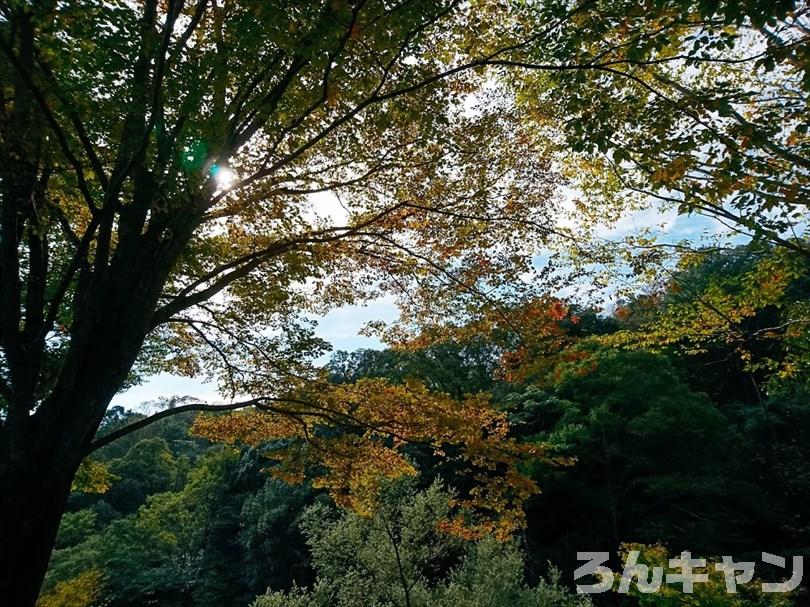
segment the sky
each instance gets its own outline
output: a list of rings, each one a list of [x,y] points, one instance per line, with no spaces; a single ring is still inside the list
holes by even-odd
[[[382,342],[378,338],[359,335],[365,323],[373,320],[394,321],[398,315],[396,306],[392,298],[383,298],[364,305],[352,305],[336,309],[317,319],[316,334],[333,345],[333,351],[340,350],[352,351],[362,348],[383,348]],[[702,236],[714,234],[722,228],[717,221],[701,216],[681,216],[673,209],[663,211],[653,208],[629,214],[599,236],[610,238],[620,238],[649,226],[662,234],[662,240],[673,242],[684,240],[699,241]],[[223,402],[214,385],[197,378],[189,378],[164,373],[149,378],[143,383],[117,395],[112,402],[112,406],[119,405],[129,408],[148,409],[149,401],[176,396],[187,396],[213,403]],[[334,196],[323,194],[313,198],[313,215],[327,216],[337,225],[345,223],[346,213]],[[317,362],[327,363],[328,355]]]

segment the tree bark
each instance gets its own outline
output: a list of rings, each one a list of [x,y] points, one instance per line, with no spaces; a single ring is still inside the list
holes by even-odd
[[[3,605],[10,607],[30,607],[35,604],[44,578],[60,521],[70,490],[72,479],[78,466],[75,458],[66,458],[64,453],[55,453],[26,432],[19,432],[13,437],[4,431],[0,447],[0,555],[0,595]]]
[[[0,429],[0,595],[3,607],[34,607],[44,578],[57,532],[77,469],[86,455],[106,410],[133,363],[142,339],[125,339],[126,332],[111,330],[121,323],[101,322],[93,328],[106,327],[107,331],[92,331],[101,337],[86,341],[76,354],[81,363],[73,375],[73,381],[68,382],[42,402],[31,415],[9,419]]]

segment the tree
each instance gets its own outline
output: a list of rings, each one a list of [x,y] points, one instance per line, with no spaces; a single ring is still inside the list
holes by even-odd
[[[445,394],[430,392],[423,383],[413,380],[397,385],[382,379],[360,379],[353,384],[311,386],[310,392],[288,401],[288,406],[279,410],[273,406],[261,405],[258,411],[242,411],[229,416],[199,416],[192,429],[196,435],[227,443],[260,447],[274,464],[269,469],[274,476],[292,483],[300,483],[311,475],[313,487],[326,489],[337,504],[370,516],[379,503],[379,491],[388,480],[418,474],[405,448],[414,444],[430,447],[435,455],[445,456],[458,463],[476,484],[456,500],[458,509],[448,530],[465,537],[480,537],[491,533],[503,540],[524,525],[522,502],[539,488],[520,468],[524,459],[543,459],[544,446],[519,442],[510,435],[507,416],[493,406],[489,395],[482,393],[456,400]]]
[[[120,479],[105,494],[106,501],[117,510],[124,513],[133,512],[143,503],[148,495],[173,489],[178,483],[178,478],[183,470],[170,451],[166,442],[161,439],[145,439],[134,445],[122,459],[112,461],[108,466],[110,472]]]
[[[634,192],[644,198],[655,198],[685,213],[701,213],[725,223],[729,228],[806,255],[810,249],[802,233],[806,226],[810,145],[807,103],[810,86],[807,3],[789,1],[650,0],[643,2],[585,2],[575,18],[563,22],[557,35],[540,38],[514,63],[528,70],[518,93],[529,117],[543,130],[560,131],[560,153],[585,177],[582,198],[592,205],[580,204],[577,212],[598,221],[626,205],[610,209],[602,195],[607,191]],[[543,2],[534,17],[540,27],[567,9],[568,2]],[[544,66],[573,59],[577,62],[570,72],[548,71]]]
[[[615,315],[621,318],[622,330],[604,338],[603,342],[628,348],[667,349],[694,357],[692,364],[710,365],[715,368],[701,370],[707,393],[722,390],[725,382],[712,384],[712,372],[719,371],[732,385],[727,388],[734,395],[755,403],[761,403],[769,379],[800,376],[807,371],[808,313],[808,269],[806,258],[781,248],[756,246],[750,244],[729,250],[700,250],[682,255],[678,266],[637,296],[619,307]]]
[[[219,375],[227,394],[252,394],[246,406],[271,396],[280,407],[290,378],[310,373],[300,361],[324,347],[297,318],[300,312],[337,305],[385,291],[396,291],[418,304],[412,311],[467,316],[491,303],[485,292],[529,267],[525,254],[546,234],[543,204],[555,185],[553,172],[502,97],[490,92],[473,108],[464,100],[487,79],[475,70],[517,41],[498,2],[320,2],[236,0],[72,2],[9,0],[0,3],[2,143],[0,147],[0,492],[0,592],[11,604],[33,605],[75,471],[88,452],[111,397],[141,376],[160,369]],[[311,195],[331,191],[344,222],[313,218]]]
[[[731,423],[705,395],[692,391],[666,357],[645,352],[591,349],[582,344],[580,354],[556,365],[554,390],[544,395],[531,391],[513,396],[515,415],[544,425],[534,437],[553,446],[551,454],[571,458],[571,466],[555,469],[539,468],[534,475],[545,489],[528,507],[529,527],[539,552],[553,544],[559,559],[569,559],[582,545],[616,554],[622,541],[666,544],[711,553],[729,550],[741,541],[745,549],[752,549],[747,538],[757,537],[757,529],[774,523],[773,502],[763,497],[752,476],[746,476],[742,454],[749,445]]]
[[[339,351],[332,356],[328,366],[333,382],[352,382],[365,377],[382,377],[394,382],[400,383],[408,379],[422,380],[431,390],[446,393],[460,400],[467,394],[473,394],[489,390],[493,387],[500,351],[490,338],[480,336],[465,343],[447,341],[419,349],[388,349],[383,351],[364,349],[350,353]]]
[[[99,598],[102,585],[100,572],[93,570],[89,570],[70,580],[71,581],[62,582],[37,602],[38,607],[92,607]]]
[[[177,487],[169,488],[147,482],[138,487],[124,507],[116,503],[116,510],[107,505],[119,485],[127,489],[127,475],[114,481],[107,495],[71,495],[68,511],[63,517],[41,596],[50,597],[60,584],[69,583],[91,570],[101,574],[103,603],[122,607],[156,601],[168,607],[220,605],[229,601],[246,604],[269,586],[285,590],[295,583],[306,584],[312,580],[308,554],[298,524],[306,505],[310,505],[316,493],[308,486],[292,487],[261,472],[267,461],[256,448],[239,450],[206,442],[204,454],[195,443],[170,441],[178,416],[153,425],[147,431],[162,430],[157,437],[145,439],[147,443],[166,438],[175,461],[190,459],[189,471],[177,477]],[[141,470],[130,470],[134,479],[150,480],[154,462],[133,458],[129,466],[134,469],[140,461]],[[116,464],[105,449],[96,455],[99,464]]]
[[[269,591],[254,602],[253,607],[340,607],[361,604],[398,607],[442,606],[463,605],[472,607],[523,606],[588,607],[590,599],[575,594],[561,586],[559,576],[529,588],[523,581],[523,559],[514,542],[500,543],[490,538],[469,544],[439,531],[441,522],[449,515],[448,501],[452,497],[438,482],[423,491],[415,492],[404,485],[389,487],[383,504],[371,519],[346,512],[339,515],[320,504],[309,509],[302,524],[319,578],[311,589],[294,589],[288,593]]]

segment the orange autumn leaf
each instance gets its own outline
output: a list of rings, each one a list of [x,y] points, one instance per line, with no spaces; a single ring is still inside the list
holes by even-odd
[[[523,501],[538,491],[537,484],[519,470],[520,461],[545,457],[542,445],[517,443],[509,434],[509,426],[505,414],[494,407],[486,395],[471,395],[459,402],[444,394],[431,393],[421,382],[410,381],[405,384],[393,384],[381,379],[364,379],[349,385],[318,384],[300,388],[302,393],[288,399],[276,398],[266,406],[221,416],[200,415],[194,423],[193,434],[218,441],[267,447],[266,455],[276,463],[269,469],[273,475],[289,482],[301,482],[309,475],[315,487],[325,488],[338,504],[366,515],[373,513],[380,489],[387,480],[417,474],[403,450],[409,444],[430,445],[437,456],[446,458],[451,452],[476,485],[455,503],[459,510],[465,512],[463,525],[458,520],[447,528],[462,534],[476,535],[493,532],[503,537],[524,526]]]

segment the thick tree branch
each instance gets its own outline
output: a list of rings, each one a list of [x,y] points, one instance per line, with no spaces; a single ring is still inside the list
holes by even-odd
[[[333,410],[315,403],[298,398],[263,396],[237,402],[218,405],[206,403],[190,403],[163,410],[97,438],[87,448],[85,456],[135,431],[146,427],[162,419],[187,412],[231,412],[251,407],[255,407],[263,411],[300,419],[306,417],[321,419],[330,423],[344,424],[355,427],[385,433],[405,442],[413,443],[414,441],[401,436],[392,428],[385,427],[394,425],[392,420],[380,420],[373,424],[364,421],[351,414]],[[286,409],[274,406],[270,403],[297,405],[306,408],[302,410]]]
[[[244,401],[219,405],[204,403],[192,403],[166,409],[146,417],[95,439],[88,448],[86,454],[87,455],[131,433],[148,426],[162,419],[187,412],[224,412],[242,409],[260,404],[269,398],[255,398]]]

